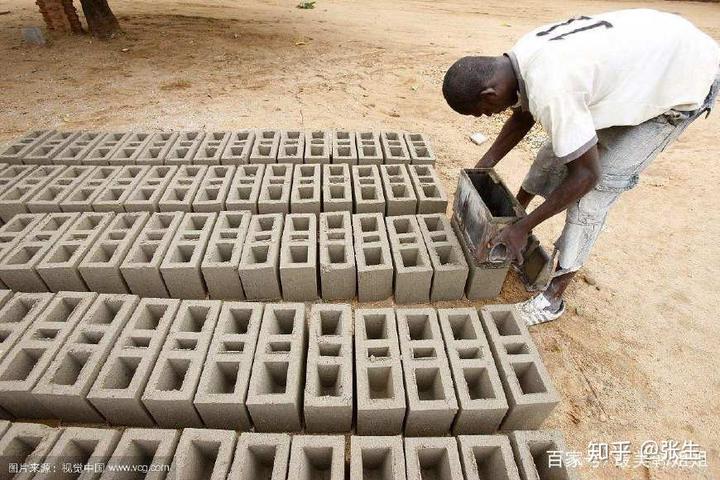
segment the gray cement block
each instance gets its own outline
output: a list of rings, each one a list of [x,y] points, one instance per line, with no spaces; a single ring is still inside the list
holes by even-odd
[[[158,425],[165,428],[202,427],[203,423],[193,403],[208,350],[218,318],[222,302],[211,300],[183,300],[141,398],[143,403]]]
[[[53,158],[53,163],[57,164],[74,165],[80,165],[85,158],[95,146],[105,135],[105,133],[99,132],[80,132],[74,139]]]
[[[7,144],[4,147],[0,152],[0,161],[10,164],[21,164],[25,155],[31,151],[46,139],[56,133],[54,130],[36,130],[27,133],[26,135]]]
[[[452,480],[464,478],[456,441],[455,437],[442,437],[438,438],[404,438],[407,475],[407,480],[423,480],[427,479]]]
[[[18,342],[30,325],[37,321],[38,317],[45,309],[53,298],[53,294],[49,293],[16,293],[9,299],[5,303],[0,310],[0,330],[2,341],[0,344],[0,362],[7,354]]]
[[[512,305],[488,305],[480,310],[481,321],[489,342],[501,379],[509,406],[509,410],[501,425],[502,430],[538,429],[560,401],[560,396],[553,385],[549,374],[523,320],[517,314]]]
[[[124,204],[125,211],[130,212],[140,211],[153,212],[159,211],[159,204],[160,200],[170,184],[173,177],[177,174],[178,166],[172,165],[152,165],[135,188],[131,191]]]
[[[229,165],[210,165],[206,174],[201,183],[197,193],[192,203],[192,210],[195,212],[220,212],[226,210],[225,201],[228,195],[233,178],[235,174],[235,166]]]
[[[228,474],[237,438],[237,434],[233,431],[223,430],[197,429],[188,428],[183,431],[175,453],[174,459],[167,477],[174,480],[195,480],[201,478],[209,480],[224,480]]]
[[[205,132],[197,131],[183,131],[178,133],[175,142],[168,151],[164,163],[168,165],[187,165],[191,164],[193,159],[205,136]]]
[[[160,165],[164,164],[170,150],[177,140],[178,132],[158,132],[152,135],[151,139],[141,151],[136,158],[136,163],[142,165]]]
[[[192,211],[192,203],[207,172],[208,167],[204,165],[179,165],[178,170],[173,177],[158,203],[159,212],[170,212],[179,211],[188,212]]]
[[[257,130],[249,158],[249,163],[271,164],[277,162],[278,151],[280,142],[281,132],[278,130]]]
[[[217,213],[187,213],[184,217],[169,247],[167,255],[163,260],[160,266],[160,271],[170,296],[174,298],[195,299],[204,299],[208,293],[201,271],[201,264],[217,217]]]
[[[297,432],[302,430],[302,400],[305,365],[305,344],[306,340],[305,306],[301,303],[285,303],[281,304],[266,304],[253,364],[246,404],[256,430],[260,432]]]
[[[479,263],[471,253],[465,240],[454,218],[452,219],[451,224],[461,247],[469,268],[468,278],[465,290],[466,297],[470,300],[485,299],[493,298],[497,297],[500,293],[510,267],[509,262],[499,264],[487,262],[488,263]]]
[[[120,147],[132,134],[125,132],[111,132],[104,135],[100,141],[90,150],[83,160],[83,164],[90,165],[110,165],[110,160]]]
[[[409,164],[411,161],[410,155],[408,151],[403,132],[387,131],[381,131],[380,138],[385,164]]]
[[[138,159],[143,151],[152,140],[154,134],[149,132],[132,132],[125,137],[116,150],[112,153],[108,159],[108,164],[118,166],[136,164]]]
[[[321,211],[322,207],[321,196],[322,187],[321,176],[321,165],[294,165],[293,181],[290,198],[290,213],[313,213],[317,216]]]
[[[386,222],[391,251],[395,267],[395,302],[400,304],[413,303],[425,303],[429,301],[433,270],[427,249],[423,240],[416,217],[411,216],[386,217]]]
[[[441,436],[449,432],[458,410],[458,404],[453,385],[453,381],[436,312],[432,307],[418,309],[396,309],[399,337],[408,404],[408,411],[405,423],[405,434],[409,436]]]
[[[96,167],[90,166],[74,165],[68,167],[55,177],[32,197],[28,200],[27,205],[28,210],[32,213],[53,212],[61,212],[60,204],[92,171]]]
[[[23,163],[28,164],[42,164],[46,165],[51,164],[55,157],[80,134],[77,132],[54,132],[27,152],[23,158]]]
[[[34,165],[16,165],[2,164],[6,166],[0,173],[0,192],[4,192],[36,168]]]
[[[356,138],[358,153],[358,164],[363,165],[370,165],[368,164],[378,165],[382,164],[384,160],[382,149],[380,142],[379,134],[377,132],[369,131],[360,131],[356,133]]]
[[[352,309],[350,305],[314,304],[311,309],[309,323],[307,366],[304,397],[305,430],[309,433],[348,433],[352,431],[353,411],[353,336]]]
[[[330,435],[326,436],[320,435],[295,435],[292,440],[289,468],[290,475],[296,475],[303,479],[314,479],[321,478],[329,480],[345,480],[345,438],[340,435]]]
[[[94,480],[99,479],[102,472],[101,468],[95,467],[99,465],[104,466],[114,450],[120,438],[120,432],[109,429],[73,427],[65,427],[44,461],[49,466],[49,473],[37,473],[34,478],[38,480],[61,480],[73,475],[66,470],[69,463],[73,472],[77,469],[81,471],[83,479]]]
[[[297,130],[282,130],[280,133],[280,142],[277,155],[277,163],[302,164],[305,146],[305,137],[304,132]]]
[[[381,165],[380,170],[386,203],[386,216],[415,214],[417,211],[417,199],[406,166],[402,164],[394,165]]]
[[[194,404],[205,425],[210,428],[230,428],[234,430],[248,431],[252,426],[246,404],[249,383],[263,312],[263,304],[244,302],[223,302],[219,317],[194,400]]]
[[[243,165],[249,163],[249,159],[252,148],[255,141],[256,133],[254,130],[242,130],[240,131],[232,132],[230,138],[222,152],[220,160],[222,164]]]
[[[402,436],[353,436],[351,440],[350,457],[350,480],[406,480],[406,475],[404,449]]]
[[[312,214],[287,214],[285,220],[281,244],[279,273],[283,299],[287,301],[311,301],[318,298],[318,266],[317,217]]]
[[[322,212],[328,212],[345,211],[352,212],[353,208],[352,180],[349,166],[345,164],[337,165],[323,165],[322,180],[322,195],[323,203]]]
[[[353,188],[354,200],[354,209],[355,213],[385,213],[386,209],[386,200],[383,191],[382,182],[377,165],[358,165],[352,167]]]
[[[226,209],[232,211],[248,211],[257,215],[257,203],[264,174],[265,165],[257,164],[259,165],[238,165],[235,176],[232,181],[226,201]]]
[[[29,213],[27,202],[32,198],[67,167],[60,165],[42,165],[33,170],[6,189],[0,195],[0,219],[6,223],[15,215],[21,213]]]
[[[463,298],[469,272],[469,267],[462,249],[452,227],[449,219],[443,214],[425,214],[416,216],[423,239],[428,250],[430,260],[434,271],[430,297],[431,301],[454,300]]]
[[[263,434],[246,432],[240,435],[237,445],[232,466],[228,478],[235,480],[286,480],[288,473],[291,438],[289,434]]]
[[[405,132],[404,137],[410,156],[412,164],[425,164],[434,165],[436,161],[436,156],[432,147],[432,145],[428,137],[421,133],[415,133]]]
[[[8,351],[0,365],[0,406],[17,418],[51,418],[51,415],[38,400],[32,391],[43,376],[55,356],[94,300],[97,294],[90,292],[61,292],[56,295],[20,338],[14,347]]]
[[[447,193],[433,166],[431,165],[420,165],[414,164],[408,166],[411,179],[418,201],[418,209],[417,213],[421,214],[430,213],[446,213],[448,201]]]
[[[97,212],[115,212],[120,213],[125,211],[124,206],[133,190],[135,190],[149,170],[150,166],[131,165],[121,167],[120,173],[113,177],[111,181],[107,186],[95,199],[92,204],[92,209]]]
[[[457,437],[466,480],[482,480],[487,478],[501,480],[520,480],[518,469],[516,465],[509,439],[503,435],[462,435]]]
[[[352,215],[354,239],[354,246],[357,266],[358,302],[367,302],[387,299],[393,295],[393,283],[394,269],[383,215],[379,213]]]
[[[251,219],[246,238],[242,250],[239,273],[245,295],[248,300],[281,299],[281,293],[279,275],[280,253],[280,241],[282,237],[283,225],[283,214],[269,214],[267,215],[254,215]]]
[[[292,186],[293,166],[285,164],[278,164],[266,166],[257,205],[259,214],[280,213],[289,213],[290,195]]]
[[[32,391],[37,400],[56,418],[69,422],[88,423],[103,423],[104,419],[86,398],[111,349],[136,307],[139,299],[133,295],[113,295],[101,294],[95,300],[56,355],[46,372]]]
[[[459,409],[453,428],[453,435],[473,435],[495,433],[508,410],[508,404],[491,350],[476,310],[472,308],[457,308],[455,309],[438,309],[438,315],[453,376]]]
[[[60,209],[64,212],[88,212],[93,211],[93,202],[107,189],[114,179],[121,171],[121,167],[117,166],[98,166],[73,190],[60,203]]]
[[[107,463],[100,477],[101,480],[126,480],[137,473],[147,480],[164,480],[167,476],[180,436],[179,430],[130,428],[123,431],[118,443]],[[146,468],[148,473],[136,472],[138,468]]]
[[[304,162],[308,164],[327,164],[331,162],[332,154],[332,131],[314,130],[305,133],[305,143]]]
[[[251,216],[249,212],[220,212],[218,216],[203,259],[201,263],[201,271],[210,297],[214,299],[231,300],[245,300],[245,295],[239,273],[239,267],[244,243],[246,238]]]
[[[169,294],[160,271],[160,266],[166,254],[184,215],[181,211],[171,213],[154,213],[143,228],[120,266],[121,273],[127,285],[131,292],[141,296],[167,298]]]
[[[18,244],[22,241],[29,232],[33,230],[38,223],[43,220],[45,215],[41,214],[19,214],[14,216],[11,220],[0,227],[0,260]],[[5,288],[7,287],[0,280],[0,287]]]
[[[206,133],[192,160],[192,164],[217,165],[221,164],[221,157],[234,133],[228,131],[212,131]]]
[[[96,408],[109,424],[144,427],[150,427],[156,424],[142,402],[141,398],[172,323],[173,323],[181,301],[173,299],[143,298],[137,305],[121,334],[112,348],[86,398]]]
[[[355,297],[356,289],[357,273],[353,240],[351,216],[349,212],[332,212],[320,214],[320,227],[319,250],[321,297],[325,300],[351,299]]]
[[[29,423],[13,423],[0,440],[0,469],[3,473],[4,477],[19,480],[31,480],[35,474],[29,471],[21,472],[11,475],[10,465],[26,465],[43,463],[62,432],[62,428],[54,428],[39,424]]]
[[[357,142],[355,132],[344,130],[334,130],[331,137],[332,147],[331,162],[335,164],[345,164],[350,166],[353,165],[358,164],[358,153]]]
[[[138,236],[150,217],[148,212],[117,213],[108,226],[104,229],[91,249],[78,265],[77,269],[90,290],[102,293],[131,293],[121,271],[121,267]]]
[[[579,475],[572,469],[565,465],[557,466],[551,461],[551,452],[567,452],[568,450],[562,435],[559,431],[517,431],[509,433],[509,437],[522,480],[541,480],[546,479],[569,480],[579,480]]]
[[[402,433],[406,410],[406,399],[395,312],[392,308],[385,309],[355,309],[355,343],[356,395],[357,409],[356,432],[360,435],[396,435]]]

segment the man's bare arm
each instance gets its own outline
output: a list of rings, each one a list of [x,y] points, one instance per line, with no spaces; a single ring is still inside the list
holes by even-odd
[[[522,140],[533,126],[535,121],[532,115],[528,112],[524,112],[519,109],[515,109],[512,114],[503,126],[497,137],[493,143],[476,165],[476,168],[493,167],[510,151]]]

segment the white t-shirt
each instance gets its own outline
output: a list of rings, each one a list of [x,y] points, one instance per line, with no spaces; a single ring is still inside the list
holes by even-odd
[[[714,40],[680,16],[648,9],[631,9],[596,15],[587,15],[540,27],[521,38],[508,54],[519,80],[521,108],[530,112],[549,134],[555,155],[566,162],[576,159],[597,143],[596,130],[616,126],[636,125],[671,110],[692,111],[701,107],[720,68],[720,48]]]

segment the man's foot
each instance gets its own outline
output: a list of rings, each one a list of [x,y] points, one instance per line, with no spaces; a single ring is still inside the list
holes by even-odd
[[[552,321],[562,316],[565,310],[565,304],[563,300],[558,300],[556,304],[548,299],[542,291],[535,296],[527,301],[516,304],[518,311],[525,322],[529,325],[535,325]]]

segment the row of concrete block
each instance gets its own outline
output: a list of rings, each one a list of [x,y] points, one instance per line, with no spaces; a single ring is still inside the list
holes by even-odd
[[[448,201],[446,192],[433,167],[429,165],[367,165],[363,166],[333,165],[240,165],[104,166],[72,166],[56,165],[44,166],[0,164],[0,219],[7,223],[17,213],[68,212],[167,212],[177,211],[192,212],[247,211],[254,213],[314,213],[340,211],[363,213],[381,213],[389,216],[422,213],[445,213]]]
[[[498,430],[537,429],[559,401],[538,351],[523,323],[509,306],[484,307],[479,316],[475,309],[358,309],[354,319],[349,304],[314,304],[306,323],[304,303],[268,304],[206,300],[140,299],[136,296],[72,292],[30,294],[2,291],[0,315],[3,340],[0,352],[0,406],[10,418],[57,418],[64,421],[136,426],[235,428],[242,431],[281,432],[346,433],[354,428],[358,434],[423,436],[492,433]]]
[[[478,282],[478,276],[469,282],[469,261],[447,217],[443,214],[413,215],[386,217],[379,213],[351,215],[347,212],[320,213],[319,223],[315,214],[278,214],[252,215],[247,212],[191,213],[77,213],[18,214],[0,228],[0,287],[24,292],[91,291],[102,293],[133,293],[143,296],[188,299],[262,300],[312,301],[319,297],[325,300],[357,299],[362,302],[386,299],[394,295],[397,304],[459,299]],[[497,285],[485,284],[486,297],[494,295],[502,284],[502,277]]]
[[[574,471],[555,459],[567,449],[562,435],[556,431],[517,431],[504,435],[465,435],[456,437],[406,438],[398,436],[352,436],[348,438],[338,435],[301,435],[250,433],[238,434],[232,430],[188,429],[183,430],[130,428],[120,431],[113,429],[74,427],[55,428],[40,424],[0,422],[0,469],[12,478],[46,480],[77,478],[85,480],[122,480],[134,478],[151,478],[155,480],[282,480],[296,478],[303,480],[537,480],[572,480],[578,478]]]
[[[293,130],[251,130],[226,131],[134,132],[63,132],[51,130],[33,131],[7,145],[0,153],[0,162],[15,164],[133,165],[171,165],[175,164],[234,165],[253,163],[287,163],[367,165],[394,164],[435,164],[436,158],[429,140],[425,134],[393,131],[381,131],[317,130],[311,131]]]

